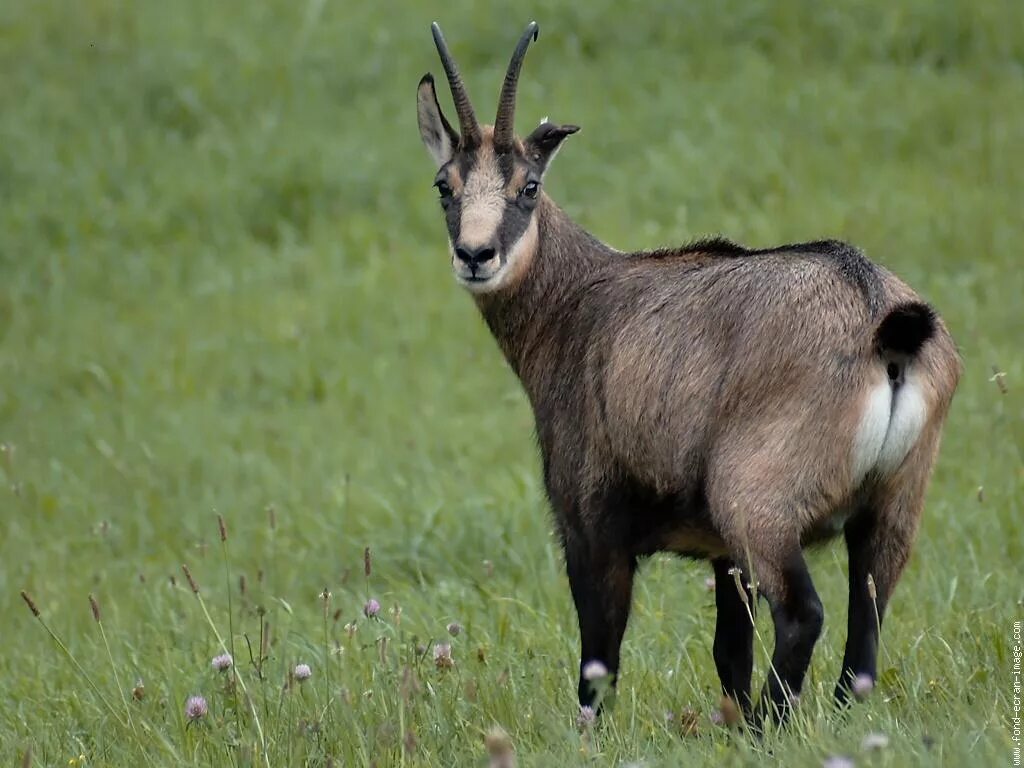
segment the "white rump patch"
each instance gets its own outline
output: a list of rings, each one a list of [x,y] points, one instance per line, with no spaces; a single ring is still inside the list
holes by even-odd
[[[889,428],[876,465],[881,472],[888,474],[894,472],[901,464],[919,438],[927,419],[927,407],[921,389],[914,376],[910,375],[908,370],[903,383],[898,389],[894,397],[893,413],[889,423]]]
[[[892,412],[892,387],[887,380],[872,388],[867,399],[867,406],[864,411],[854,442],[853,455],[853,473],[858,484],[877,463],[885,441]]]
[[[883,474],[890,474],[896,470],[907,456],[919,437],[927,419],[927,407],[917,380],[908,368],[905,372],[903,381],[894,393],[891,383],[886,379],[874,386],[869,393],[853,445],[853,474],[858,484],[873,469]]]

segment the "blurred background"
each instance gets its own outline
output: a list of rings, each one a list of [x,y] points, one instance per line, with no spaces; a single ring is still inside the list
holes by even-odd
[[[232,530],[232,580],[245,573],[253,591],[237,610],[289,608],[278,657],[291,660],[320,624],[316,594],[328,584],[348,618],[358,618],[366,590],[403,609],[407,628],[424,639],[455,618],[475,627],[471,641],[515,666],[538,657],[537,686],[495,687],[493,697],[419,737],[423,759],[457,762],[491,720],[518,721],[525,756],[553,749],[545,718],[572,705],[576,623],[543,498],[528,406],[471,302],[452,281],[429,159],[418,137],[413,94],[424,71],[442,77],[428,23],[441,22],[481,118],[490,121],[509,54],[526,21],[537,18],[542,34],[525,61],[517,113],[521,134],[543,117],[582,125],[547,175],[547,191],[592,233],[622,249],[652,248],[718,232],[751,246],[833,237],[848,239],[912,284],[942,312],[962,348],[967,370],[949,424],[918,553],[900,590],[887,636],[908,709],[892,714],[942,736],[932,723],[957,720],[947,755],[979,743],[1004,756],[1006,686],[996,680],[1012,613],[1020,617],[1021,374],[1024,145],[1024,6],[1016,1],[782,2],[390,3],[6,0],[0,10],[0,608],[7,649],[0,656],[0,688],[14,704],[0,718],[0,755],[29,744],[63,762],[67,740],[42,735],[60,707],[61,729],[95,746],[97,720],[65,664],[45,647],[17,593],[27,588],[83,658],[104,658],[90,631],[85,595],[100,594],[125,650],[124,676],[152,678],[172,703],[200,684],[206,659],[214,649],[180,588],[166,588],[181,562],[220,584],[216,512]],[[703,566],[658,559],[647,570],[627,646],[628,690],[650,710],[717,701],[709,638],[713,623]],[[831,621],[815,662],[815,684],[830,691],[844,637],[845,555],[835,547],[812,562]],[[614,755],[627,758],[650,734],[623,727]],[[376,582],[364,586],[362,551],[374,550]],[[454,118],[446,86],[440,86],[441,106]],[[683,693],[666,668],[688,677]]]

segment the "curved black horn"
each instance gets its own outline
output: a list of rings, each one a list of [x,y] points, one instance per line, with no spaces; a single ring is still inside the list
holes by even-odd
[[[519,41],[510,61],[499,99],[494,132],[494,142],[496,150],[506,150],[512,147],[514,139],[514,116],[517,86],[522,63],[531,40],[536,40],[539,34],[539,27],[535,21],[531,21]]]
[[[475,116],[468,94],[462,81],[457,67],[450,53],[438,24],[434,22],[431,26],[433,37],[444,69],[446,73],[456,110],[461,130],[461,140],[463,147],[468,148],[478,146],[481,140],[480,128]]]

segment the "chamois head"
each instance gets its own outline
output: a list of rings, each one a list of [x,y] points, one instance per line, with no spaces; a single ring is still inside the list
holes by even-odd
[[[501,92],[494,127],[479,125],[457,67],[448,50],[439,26],[434,22],[431,29],[451,90],[459,122],[458,133],[441,112],[431,73],[420,79],[417,95],[417,111],[420,134],[438,169],[435,180],[448,228],[453,269],[457,279],[473,293],[486,293],[514,284],[525,271],[537,247],[537,224],[533,213],[540,199],[543,175],[564,138],[580,130],[575,125],[556,125],[545,120],[524,140],[516,138],[513,125],[517,83],[529,41],[537,39],[538,25],[531,21],[512,55]]]

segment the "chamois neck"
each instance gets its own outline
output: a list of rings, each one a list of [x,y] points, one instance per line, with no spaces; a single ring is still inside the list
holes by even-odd
[[[535,213],[537,224],[536,249],[529,263],[523,275],[516,284],[492,294],[486,294],[476,297],[478,307],[511,366],[525,383],[531,349],[550,331],[566,321],[565,313],[572,309],[580,292],[584,290],[618,253],[594,237],[575,222],[548,197],[544,194]]]

